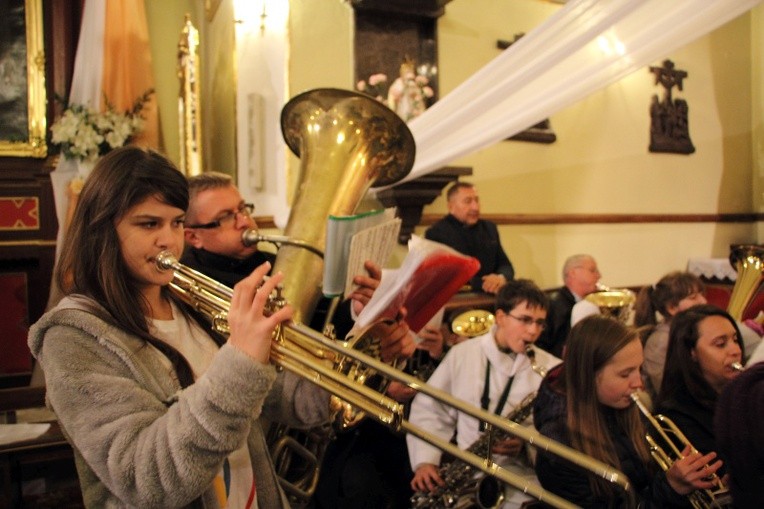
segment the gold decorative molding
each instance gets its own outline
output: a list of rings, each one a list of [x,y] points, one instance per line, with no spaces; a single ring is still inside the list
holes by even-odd
[[[31,240],[5,241],[0,241],[0,248],[17,247],[56,247],[56,240],[33,239]]]
[[[0,156],[9,156],[43,158],[47,156],[46,131],[47,126],[46,118],[45,58],[43,32],[42,0],[24,0],[25,35],[26,75],[26,93],[19,96],[18,100],[26,100],[26,118],[15,119],[16,124],[27,124],[27,134],[25,139],[17,139],[16,133],[0,133],[0,138]],[[17,66],[22,62],[12,62],[19,52],[7,51],[5,66]],[[18,43],[9,38],[9,42],[14,45]],[[8,16],[8,12],[2,14]]]
[[[180,138],[180,169],[186,176],[194,176],[202,173],[203,162],[202,155],[202,128],[201,121],[200,88],[201,77],[198,51],[199,43],[199,32],[190,21],[190,15],[186,14],[184,24],[178,46],[178,76],[180,83],[180,94],[178,106]]]

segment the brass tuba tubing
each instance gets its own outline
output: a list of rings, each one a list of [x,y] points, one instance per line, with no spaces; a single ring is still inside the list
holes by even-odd
[[[515,423],[466,403],[399,370],[369,355],[348,347],[342,342],[330,339],[300,323],[288,322],[279,326],[273,336],[271,363],[311,381],[328,392],[363,410],[371,417],[395,430],[410,433],[488,474],[529,494],[555,507],[566,509],[576,506],[533,483],[501,467],[489,459],[465,451],[425,430],[419,428],[403,418],[403,405],[371,388],[351,380],[341,372],[334,369],[338,363],[348,363],[350,358],[357,363],[371,368],[388,379],[396,380],[419,392],[468,415],[485,422],[542,450],[563,458],[622,488],[630,495],[630,482],[623,473],[606,464]],[[220,333],[228,333],[226,321],[232,293],[231,289],[179,263],[172,254],[164,252],[157,256],[157,267],[161,270],[175,270],[175,275],[170,285],[172,291],[213,321],[213,325]],[[377,327],[379,323],[370,326],[367,330]]]
[[[727,311],[736,321],[742,321],[743,313],[755,295],[764,275],[764,246],[758,245],[744,245],[734,245],[730,257],[730,262],[737,272],[737,278],[731,293]]]

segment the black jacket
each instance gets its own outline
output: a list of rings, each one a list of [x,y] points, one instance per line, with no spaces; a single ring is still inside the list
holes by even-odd
[[[536,343],[541,348],[561,358],[564,345],[571,328],[571,319],[572,309],[576,301],[575,295],[566,287],[564,286],[551,296],[549,308],[547,315],[547,325]]]
[[[478,259],[480,263],[480,269],[470,281],[470,285],[474,291],[482,291],[482,276],[489,274],[503,274],[508,281],[514,279],[514,268],[501,245],[496,225],[486,220],[479,220],[474,226],[468,226],[460,222],[453,215],[449,214],[431,226],[425,233],[425,238],[447,245],[464,254]]]

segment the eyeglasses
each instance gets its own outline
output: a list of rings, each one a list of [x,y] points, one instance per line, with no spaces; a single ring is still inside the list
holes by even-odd
[[[251,203],[243,203],[235,210],[231,210],[226,212],[217,219],[207,223],[191,225],[186,225],[187,228],[204,229],[214,229],[233,222],[237,214],[244,215],[251,217],[255,209],[255,205]]]
[[[508,312],[507,315],[521,322],[526,326],[530,326],[530,325],[535,323],[540,329],[545,329],[547,324],[545,319],[538,319],[534,320],[531,316],[515,316]]]

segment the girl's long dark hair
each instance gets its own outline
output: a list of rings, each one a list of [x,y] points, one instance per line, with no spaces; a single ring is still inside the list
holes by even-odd
[[[65,294],[83,294],[97,302],[103,309],[93,307],[92,312],[104,320],[128,332],[144,339],[167,355],[175,366],[182,385],[186,386],[193,382],[190,368],[181,354],[150,334],[146,316],[147,306],[136,281],[124,263],[116,230],[116,224],[131,207],[152,196],[167,204],[185,211],[188,205],[188,191],[186,179],[168,159],[156,152],[131,146],[114,150],[99,160],[83,187],[68,234],[63,245],[56,273],[57,282]],[[185,314],[189,310],[172,296],[167,288],[163,288],[164,295],[177,303]]]

